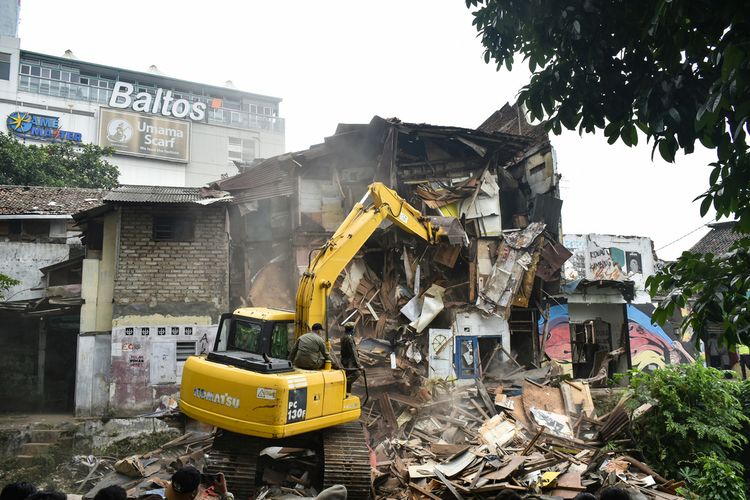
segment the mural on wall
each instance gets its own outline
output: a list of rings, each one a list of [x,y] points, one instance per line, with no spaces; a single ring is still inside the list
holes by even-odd
[[[627,307],[631,356],[633,368],[648,371],[671,364],[683,363],[693,361],[678,340],[672,338],[660,326],[652,324],[650,315],[640,309],[653,309],[647,305],[638,307],[629,303]],[[546,340],[543,338],[545,352],[549,358],[560,364],[567,374],[572,372],[571,359],[571,346],[568,305],[555,305],[550,308],[550,325]],[[544,319],[539,320],[539,331],[544,333]]]

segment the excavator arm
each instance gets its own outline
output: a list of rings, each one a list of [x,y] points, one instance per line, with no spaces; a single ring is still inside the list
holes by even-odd
[[[383,184],[378,182],[369,185],[367,194],[356,204],[333,235],[312,258],[308,267],[301,277],[296,297],[295,333],[297,337],[310,330],[311,326],[316,323],[325,324],[327,299],[333,284],[345,267],[384,220],[389,220],[404,230],[421,238],[431,244],[436,244],[440,238],[448,235],[445,227],[423,215],[392,190]]]

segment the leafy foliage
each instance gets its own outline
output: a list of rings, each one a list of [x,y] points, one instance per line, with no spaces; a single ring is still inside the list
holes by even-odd
[[[104,148],[91,144],[77,145],[67,142],[58,142],[41,145],[26,145],[11,135],[0,133],[0,184],[13,185],[50,186],[92,188],[112,188],[118,186],[118,168],[106,161],[105,157],[111,155],[113,151],[111,148]]]
[[[650,278],[648,283],[652,296],[661,290],[673,292],[653,314],[652,319],[663,324],[677,310],[686,306],[691,299],[695,299],[690,316],[683,321],[683,329],[690,327],[699,332],[708,321],[722,325],[725,341],[731,345],[739,342],[750,345],[750,297],[746,296],[750,288],[750,236],[740,240],[727,255],[717,257],[711,254],[701,255],[685,252],[680,259],[668,265],[665,271]]]
[[[638,144],[640,131],[666,161],[673,162],[678,149],[691,154],[697,141],[717,152],[707,190],[698,197],[702,216],[713,206],[718,216],[734,217],[738,219],[737,231],[750,234],[750,156],[747,145],[748,119],[750,112],[750,12],[740,0],[717,2],[706,0],[464,0],[473,11],[474,21],[485,49],[484,58],[510,70],[516,54],[522,55],[534,75],[518,96],[534,119],[546,120],[546,126],[558,135],[564,128],[590,133],[601,129],[611,145],[620,140],[629,147]],[[747,262],[741,265],[725,264],[711,276],[716,280],[705,295],[695,296],[697,313],[691,320],[697,332],[708,318],[717,318],[726,326],[740,318],[741,327],[728,330],[733,337],[750,322],[746,297],[735,280],[749,276]],[[652,289],[670,293],[672,284],[683,283],[685,288],[678,301],[685,302],[703,277],[699,272],[717,262],[690,254],[682,256],[674,266],[669,266],[650,282]],[[746,254],[750,239],[741,239],[733,249]]]
[[[3,298],[5,292],[11,288],[21,283],[20,281],[6,275],[0,274],[0,299]]]
[[[689,487],[687,493],[689,498],[698,498],[702,500],[746,500],[745,486],[742,476],[742,466],[736,462],[722,460],[714,454],[700,456],[688,466],[681,470],[682,476],[687,482]]]
[[[744,413],[740,398],[742,386],[735,381],[726,379],[721,371],[695,363],[691,364],[673,365],[650,373],[633,372],[630,384],[633,404],[652,403],[653,409],[635,422],[634,433],[639,440],[644,454],[652,465],[674,477],[681,472],[681,462],[689,464],[705,457],[715,456],[728,463],[737,457],[748,440],[743,434],[743,426],[750,421]],[[741,476],[742,466],[736,472]]]

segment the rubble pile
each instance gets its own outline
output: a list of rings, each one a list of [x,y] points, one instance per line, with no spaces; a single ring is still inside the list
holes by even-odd
[[[176,469],[188,464],[202,467],[205,453],[212,445],[214,434],[195,431],[189,431],[182,435],[145,454],[126,457],[75,456],[73,460],[77,474],[82,478],[76,481],[79,493],[84,492],[83,498],[92,498],[102,488],[112,485],[118,485],[126,489],[129,498],[136,498],[151,492],[164,495],[164,489]]]
[[[490,498],[503,489],[517,490],[520,494],[537,494],[541,498],[572,498],[582,491],[597,492],[603,487],[616,485],[631,490],[631,498],[656,499],[679,499],[675,490],[683,484],[667,480],[631,455],[632,444],[628,431],[630,423],[649,409],[647,405],[628,414],[625,397],[607,414],[597,416],[587,381],[561,380],[558,387],[551,386],[552,376],[539,381],[526,377],[520,385],[498,386],[490,392],[481,381],[447,390],[435,387],[435,398],[425,397],[425,391],[414,397],[384,393],[363,410],[363,420],[369,431],[376,462],[374,489],[379,499],[433,498]]]

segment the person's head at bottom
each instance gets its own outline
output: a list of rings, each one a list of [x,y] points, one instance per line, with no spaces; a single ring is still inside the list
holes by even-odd
[[[575,496],[573,500],[597,500],[596,496],[590,493],[586,492],[582,492]]]
[[[15,483],[10,483],[5,486],[0,493],[0,500],[23,500],[37,492],[37,488],[33,484],[26,482],[13,482]]]
[[[312,331],[316,333],[321,333],[323,329],[322,324],[318,323],[316,323],[312,325]]]
[[[522,497],[516,492],[510,489],[505,489],[496,494],[495,500],[522,500]]]
[[[122,487],[118,485],[112,485],[101,489],[97,491],[94,497],[94,500],[127,500],[127,494],[126,490]]]
[[[191,500],[197,495],[199,487],[201,483],[201,475],[197,468],[189,465],[179,469],[172,475],[170,483],[166,486],[166,495],[168,500]]]
[[[608,487],[600,492],[600,500],[629,500],[630,498],[627,492],[621,488],[615,487]]]
[[[355,333],[355,326],[354,322],[348,322],[344,324],[344,330],[346,334],[350,335],[354,335]]]

